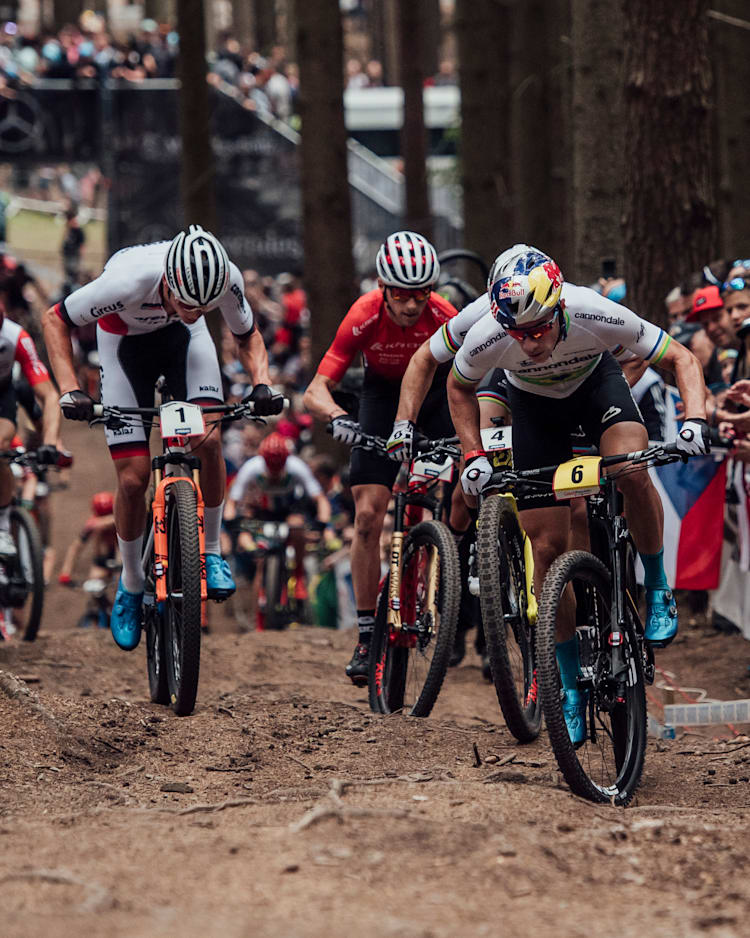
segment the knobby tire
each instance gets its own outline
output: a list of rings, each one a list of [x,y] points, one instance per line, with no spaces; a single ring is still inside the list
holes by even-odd
[[[25,509],[19,506],[13,506],[11,510],[11,529],[18,551],[18,569],[28,584],[29,592],[25,605],[13,612],[26,617],[25,622],[20,622],[18,627],[25,641],[34,641],[37,636],[43,612],[45,587],[43,566],[44,550],[38,527],[32,515]],[[25,549],[22,541],[25,540]]]

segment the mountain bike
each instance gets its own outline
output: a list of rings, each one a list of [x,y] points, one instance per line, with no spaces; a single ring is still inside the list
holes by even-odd
[[[6,639],[18,634],[26,641],[34,641],[38,633],[43,613],[45,585],[44,580],[44,550],[38,526],[31,512],[14,502],[10,510],[11,533],[17,549],[16,557],[0,561],[0,632]],[[40,468],[35,451],[26,451],[19,448],[0,452],[0,456],[14,466],[34,472],[46,472],[47,467]],[[70,464],[71,460],[59,453],[58,466],[62,467]]]
[[[511,427],[490,427],[482,430],[483,445],[496,470],[482,494],[476,536],[476,552],[480,589],[480,602],[491,674],[497,697],[508,729],[521,742],[531,742],[539,735],[542,713],[538,695],[534,641],[537,613],[537,603],[534,591],[534,567],[530,540],[521,526],[516,497],[531,490],[538,491],[538,476],[549,470],[512,471]]]
[[[453,535],[440,519],[446,508],[445,482],[451,481],[459,452],[451,440],[425,440],[420,446],[420,455],[411,463],[406,488],[394,492],[394,520],[389,553],[389,571],[382,581],[376,608],[375,626],[370,648],[369,703],[372,711],[386,714],[400,712],[413,716],[425,717],[431,712],[444,680],[455,638],[461,590],[458,554]],[[385,440],[364,434],[362,444],[385,452]],[[432,520],[421,520],[425,510],[432,515]]]
[[[559,466],[553,485],[559,497],[588,496],[592,551],[570,550],[556,559],[546,575],[540,599],[536,633],[536,653],[541,701],[550,739],[561,772],[573,792],[589,800],[625,806],[632,800],[642,775],[646,747],[647,717],[645,686],[654,682],[654,653],[645,640],[636,597],[635,548],[624,517],[616,481],[622,474],[686,459],[673,444],[658,444],[637,452],[609,457],[583,456]],[[563,599],[567,606],[574,601],[580,668],[577,689],[587,693],[587,740],[577,750],[571,742],[563,716],[561,687],[556,656],[558,610]],[[622,468],[604,474],[604,470],[618,466]]]
[[[189,450],[190,441],[207,436],[205,416],[218,415],[208,432],[215,432],[220,424],[245,418],[264,423],[264,419],[254,415],[252,404],[213,405],[207,406],[171,400],[166,385],[159,383],[162,404],[158,407],[113,407],[95,404],[93,424],[102,423],[113,430],[143,418],[148,431],[150,421],[158,417],[162,443],[162,453],[152,459],[153,493],[142,553],[142,564],[145,580],[142,624],[146,634],[147,667],[151,700],[156,703],[169,704],[177,715],[189,715],[194,710],[199,678],[201,630],[207,599],[202,495],[200,484],[200,459]]]

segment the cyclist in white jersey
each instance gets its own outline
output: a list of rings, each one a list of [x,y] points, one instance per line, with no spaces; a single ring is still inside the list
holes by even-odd
[[[97,341],[102,373],[102,403],[112,406],[153,406],[155,381],[163,374],[174,397],[200,403],[215,403],[223,400],[220,370],[216,350],[203,317],[208,310],[217,308],[237,340],[239,359],[255,385],[249,398],[259,415],[278,414],[282,409],[284,397],[271,389],[266,349],[244,295],[242,277],[217,238],[195,224],[172,239],[123,249],[110,258],[100,276],[46,311],[43,322],[48,353],[62,395],[59,406],[68,419],[91,420],[94,401],[79,387],[71,349],[70,329],[97,322]],[[140,555],[145,519],[144,495],[150,478],[150,457],[145,427],[141,423],[107,432],[107,440],[118,477],[114,513],[123,568],[111,619],[113,638],[125,650],[135,649],[140,639],[143,584]],[[236,589],[227,563],[221,558],[219,541],[225,486],[225,470],[219,433],[208,434],[200,448],[205,516],[206,573],[209,597],[225,600]]]
[[[519,469],[548,465],[571,458],[570,430],[581,424],[603,455],[634,451],[647,446],[647,433],[614,354],[634,355],[674,371],[686,416],[676,444],[687,454],[708,452],[708,429],[705,419],[705,386],[700,365],[691,353],[656,326],[589,289],[565,283],[556,262],[536,249],[522,244],[502,253],[495,262],[488,278],[487,311],[461,337],[460,313],[451,325],[455,331],[441,330],[430,339],[431,354],[437,361],[456,356],[447,385],[451,411],[466,461],[461,483],[468,494],[478,494],[493,472],[481,444],[475,386],[491,367],[504,367],[508,380],[513,426],[514,465]],[[662,505],[647,473],[624,475],[620,483],[629,525],[646,570],[647,609],[646,638],[656,647],[666,646],[677,633],[677,612],[662,564]],[[553,560],[569,547],[569,508],[547,496],[522,512],[522,522],[533,543],[537,590]],[[578,659],[572,604],[566,621],[558,624],[558,660],[565,694],[564,711],[573,743],[584,742],[586,695],[576,689]]]

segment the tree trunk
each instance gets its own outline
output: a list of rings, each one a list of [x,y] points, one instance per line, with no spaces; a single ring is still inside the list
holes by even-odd
[[[383,17],[385,41],[384,46],[385,53],[382,61],[384,68],[384,81],[387,86],[401,86],[401,65],[399,49],[399,29],[398,25],[399,17],[398,6],[401,0],[375,0],[383,5]]]
[[[153,19],[159,23],[169,23],[171,20],[170,0],[147,0],[144,4],[144,16]]]
[[[84,8],[83,0],[53,0],[54,18],[54,30],[57,31],[67,24],[78,24],[78,19]]]
[[[232,0],[232,30],[234,35],[240,43],[242,48],[243,54],[253,50],[253,26],[251,6],[249,0]]]
[[[510,110],[510,86],[506,64],[496,52],[509,32],[511,15],[507,7],[498,5],[494,0],[457,0],[455,12],[455,29],[458,51],[461,98],[461,131],[459,152],[464,208],[464,246],[479,253],[488,264],[507,246],[507,233],[512,229],[512,208],[509,182],[511,155],[508,144],[508,129],[502,115]],[[494,89],[491,95],[486,92],[488,88]]]
[[[424,76],[428,78],[437,75],[442,45],[442,34],[440,0],[422,0],[414,6],[419,6],[420,10],[422,27],[421,32],[421,39],[423,51],[423,63]]]
[[[629,0],[625,5],[625,143],[626,181],[625,274],[628,286],[628,305],[644,317],[663,326],[668,324],[663,300],[668,291],[690,271],[699,270],[715,253],[715,201],[713,187],[711,132],[712,87],[708,54],[708,0],[683,0],[677,5],[655,3],[651,0]]]
[[[303,213],[304,280],[311,314],[312,356],[316,365],[328,347],[343,316],[357,295],[352,248],[351,214],[347,170],[346,134],[343,111],[343,39],[338,0],[322,0],[314,5],[306,0],[295,0],[296,38],[300,76],[301,143],[300,148]]]
[[[197,223],[216,234],[216,211],[214,185],[214,160],[211,145],[211,128],[208,85],[206,79],[206,42],[202,0],[177,0],[177,28],[181,38],[177,67],[177,74],[181,83],[179,100],[182,149],[181,187],[185,224]],[[221,348],[218,315],[206,318],[217,348]]]
[[[427,168],[427,133],[425,128],[423,105],[424,71],[423,28],[425,7],[411,0],[398,0],[401,76],[404,98],[404,117],[400,137],[401,151],[404,162],[406,201],[404,222],[407,229],[419,232],[432,241],[432,218],[429,203]]]
[[[717,165],[718,225],[719,229],[718,254],[730,260],[740,256],[742,260],[750,255],[750,189],[747,182],[747,144],[750,127],[750,101],[746,90],[750,87],[750,57],[747,53],[750,34],[747,28],[750,12],[747,0],[723,0],[712,5],[720,10],[712,12],[709,27],[709,48],[716,80],[716,110],[712,134],[719,146]]]
[[[563,220],[569,218],[569,201],[567,195],[569,175],[567,108],[566,96],[569,55],[569,9],[569,0],[518,0],[511,4],[512,24],[509,43],[513,92],[512,106],[506,113],[510,120],[505,137],[511,141],[513,174],[512,190],[515,204],[515,221],[509,243],[514,240],[531,243],[555,257],[564,269],[569,252],[569,228]]]
[[[600,276],[603,258],[614,258],[618,270],[622,271],[623,255],[622,217],[624,208],[623,201],[624,142],[622,76],[622,10],[619,4],[597,0],[572,0],[572,51],[573,63],[572,94],[573,187],[572,198],[574,245],[572,269],[563,268],[565,275],[574,282],[590,283]]]
[[[277,40],[276,19],[276,5],[275,0],[252,0],[255,47],[257,51],[266,57],[270,52]]]

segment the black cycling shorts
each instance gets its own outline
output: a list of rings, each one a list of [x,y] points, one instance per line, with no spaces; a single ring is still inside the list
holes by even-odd
[[[397,411],[401,385],[366,373],[362,388],[359,410],[359,424],[366,433],[380,436],[386,439],[390,436]],[[417,427],[422,434],[432,439],[452,436],[454,432],[447,401],[446,380],[450,367],[450,362],[439,367],[417,418]],[[350,485],[379,484],[391,489],[395,482],[401,464],[381,454],[354,446],[352,450],[350,466]]]
[[[521,470],[555,465],[572,458],[574,442],[582,430],[588,443],[598,446],[602,433],[610,427],[621,422],[633,422],[644,424],[620,365],[607,351],[590,376],[570,395],[564,398],[552,398],[531,393],[508,384],[509,399],[512,415],[514,468]],[[524,497],[521,504],[524,509],[554,504],[567,504],[556,501],[550,489],[545,488],[537,495]]]
[[[8,420],[15,425],[16,421],[17,401],[15,389],[11,381],[4,388],[0,388],[0,418]]]

